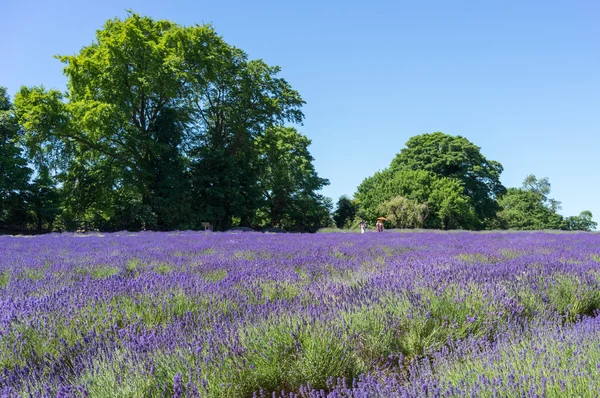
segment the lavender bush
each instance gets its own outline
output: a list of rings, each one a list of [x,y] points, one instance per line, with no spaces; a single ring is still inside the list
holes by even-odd
[[[121,233],[101,235],[49,235],[34,237],[0,237],[0,392],[7,397],[300,397],[597,396],[600,388],[600,322],[594,317],[600,305],[600,234],[507,233],[418,233],[279,235],[251,233]]]

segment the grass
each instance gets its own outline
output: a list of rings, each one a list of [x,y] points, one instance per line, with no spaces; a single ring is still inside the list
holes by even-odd
[[[45,270],[43,269],[36,269],[26,268],[23,273],[24,277],[33,281],[38,281],[44,278],[45,276]]]
[[[299,287],[286,281],[275,281],[269,280],[267,281],[263,281],[254,286],[250,289],[241,285],[237,287],[240,293],[248,298],[248,302],[253,305],[261,305],[269,301],[273,302],[279,300],[291,301],[299,295]]]
[[[492,347],[472,348],[461,359],[452,355],[442,363],[436,365],[436,378],[440,384],[461,387],[464,396],[495,397],[493,396],[519,397],[524,396],[524,390],[527,396],[552,397],[596,397],[600,385],[597,380],[598,364],[600,364],[600,346],[598,333],[572,332],[578,328],[568,328],[559,331],[537,330],[522,336],[515,335],[500,343],[497,349]]]
[[[573,275],[557,273],[549,277],[537,277],[537,290],[525,285],[520,285],[514,293],[519,305],[522,305],[524,314],[531,319],[538,317],[550,317],[555,313],[563,317],[565,322],[573,322],[584,316],[590,316],[600,309],[600,287],[593,274],[586,280]]]
[[[80,310],[72,319],[61,313],[52,314],[36,323],[26,322],[14,323],[9,331],[0,337],[0,347],[7,347],[0,351],[0,368],[12,369],[16,366],[23,366],[28,363],[41,361],[48,357],[58,359],[62,357],[66,348],[72,347],[91,331],[102,333],[110,331],[113,327],[122,328],[133,325],[138,322],[149,328],[155,328],[165,326],[188,313],[194,313],[210,309],[225,314],[235,310],[236,306],[228,301],[205,297],[197,297],[189,296],[179,291],[165,293],[162,297],[151,297],[142,295],[135,297],[124,295],[115,296],[107,303],[91,305]]]
[[[491,264],[496,263],[500,261],[498,258],[480,253],[473,254],[459,254],[456,258],[462,261],[472,264],[478,263],[485,264]]]
[[[87,386],[87,392],[89,397],[108,398],[123,398],[140,397],[159,396],[163,391],[160,384],[156,382],[156,375],[151,374],[150,369],[141,369],[139,363],[127,356],[126,352],[118,351],[113,354],[111,359],[100,357],[96,359],[88,371],[79,377],[76,382]]]
[[[547,292],[548,302],[553,310],[565,317],[568,322],[572,322],[582,316],[591,315],[600,308],[600,287],[584,282],[575,276],[558,274],[547,286]]]
[[[158,273],[159,274],[167,274],[173,271],[174,268],[168,264],[162,263],[154,267],[154,272]]]
[[[0,274],[0,287],[5,288],[10,280],[10,273],[6,270],[1,273]]]
[[[92,308],[91,312],[89,316],[98,316],[103,319],[107,319],[121,327],[132,324],[138,320],[148,327],[164,326],[183,316],[187,313],[194,313],[207,310],[208,308],[217,309],[228,311],[227,304],[221,303],[215,303],[213,299],[206,297],[196,297],[187,295],[180,291],[172,291],[158,297],[153,297],[142,295],[135,297],[126,296],[124,295],[113,298],[108,305],[102,305]]]
[[[350,380],[365,372],[390,364],[390,356],[397,359],[399,352],[409,357],[417,357],[428,350],[440,347],[450,339],[460,339],[469,336],[484,336],[491,331],[485,319],[469,320],[473,312],[482,313],[490,309],[481,292],[474,288],[468,294],[453,286],[440,294],[427,290],[420,292],[430,306],[415,306],[407,296],[389,295],[378,304],[354,309],[344,313],[335,322],[315,320],[311,323],[294,316],[273,319],[256,324],[245,324],[227,345],[218,349],[223,352],[236,351],[236,355],[222,355],[220,360],[202,365],[207,397],[245,397],[260,389],[267,391],[298,391],[299,386],[307,384],[316,389],[326,388],[330,377],[344,377]],[[123,385],[123,396],[146,396],[158,391],[170,393],[174,390],[174,379],[179,373],[185,385],[190,367],[194,367],[198,357],[188,351],[178,351],[169,355],[158,353],[154,360],[155,368],[154,373],[141,376],[142,371],[123,359],[125,367],[133,370],[117,380],[120,366],[102,364],[94,379],[93,396],[108,396],[111,385]],[[131,299],[114,303],[123,311],[152,323],[159,323],[164,320],[153,315],[149,320],[143,304],[132,304]],[[190,309],[185,298],[181,303],[171,302],[170,312],[175,313]],[[261,287],[274,286],[268,282]]]
[[[221,280],[226,278],[228,275],[228,273],[226,269],[216,269],[218,270],[213,270],[204,272],[202,273],[202,277],[205,281],[210,282],[217,282]]]
[[[193,352],[178,349],[174,352],[155,352],[152,359],[153,369],[144,369],[124,353],[117,353],[112,361],[100,360],[94,365],[95,371],[87,373],[77,381],[90,384],[89,396],[100,397],[134,397],[163,395],[172,396],[175,388],[175,379],[180,374],[182,389],[187,393],[186,387],[190,368],[201,366],[204,383],[203,397],[216,398],[247,397],[261,389],[268,391],[295,390],[307,382],[316,388],[325,388],[330,375],[338,375],[352,378],[363,372],[352,355],[346,355],[349,348],[346,343],[339,338],[339,334],[323,325],[313,325],[309,327],[291,319],[278,319],[244,327],[234,336],[230,346],[219,348],[225,350],[241,349],[236,355],[225,356],[208,363],[197,363],[198,358]]]
[[[341,338],[343,331],[317,322],[309,324],[298,319],[279,319],[257,325],[249,325],[240,330],[240,343],[247,349],[238,359],[248,364],[237,376],[214,369],[208,387],[219,385],[225,381],[229,386],[229,391],[219,391],[207,396],[247,396],[260,389],[267,391],[296,390],[302,385],[307,383],[318,389],[325,388],[330,375],[351,378],[358,376],[364,369],[357,360],[348,341]]]
[[[233,257],[238,259],[255,260],[257,257],[257,253],[249,251],[238,251],[233,254]]]
[[[390,295],[379,304],[360,308],[342,314],[342,320],[348,326],[350,340],[353,344],[354,349],[362,367],[367,369],[387,359],[390,354],[398,354],[402,349],[402,337],[400,325],[401,320],[406,318],[411,307],[410,303],[405,297]]]
[[[145,270],[145,266],[139,258],[128,259],[125,265],[124,271],[124,275],[131,277],[139,276],[143,270]]]
[[[517,258],[521,256],[526,253],[521,251],[512,249],[502,249],[500,252],[502,256],[506,258],[507,259],[513,259]]]
[[[322,228],[317,231],[317,233],[360,233],[360,229],[359,228],[351,229],[344,229],[328,227],[326,228]]]
[[[93,279],[103,279],[115,275],[119,272],[119,268],[110,266],[100,265],[95,266],[91,266],[86,268],[77,268],[75,274],[81,277],[89,276]]]

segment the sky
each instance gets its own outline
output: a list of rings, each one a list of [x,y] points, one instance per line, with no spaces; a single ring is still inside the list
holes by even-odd
[[[363,179],[387,167],[411,136],[439,131],[464,137],[476,144],[487,159],[499,161],[505,167],[500,179],[506,187],[519,187],[528,174],[549,178],[552,188],[550,196],[562,202],[562,215],[575,215],[590,209],[600,223],[600,60],[600,3],[596,0],[560,1],[462,0],[446,1],[264,1],[144,0],[87,2],[60,0],[4,0],[0,12],[0,83],[13,96],[21,85],[67,89],[61,63],[52,56],[73,54],[94,41],[95,33],[109,19],[126,17],[126,10],[184,25],[210,23],[227,42],[246,51],[251,59],[259,59],[282,68],[281,75],[304,97],[305,122],[297,129],[312,140],[311,150],[317,172],[332,183],[321,191],[335,201],[343,194],[352,196]]]

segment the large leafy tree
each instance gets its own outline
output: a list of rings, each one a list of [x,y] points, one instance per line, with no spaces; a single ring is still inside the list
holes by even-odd
[[[41,87],[22,88],[16,99],[18,114],[26,131],[25,140],[31,156],[36,162],[58,170],[74,195],[86,200],[66,202],[65,217],[86,219],[106,228],[145,228],[169,229],[195,226],[200,221],[210,221],[219,229],[228,228],[235,217],[248,225],[260,204],[261,192],[258,179],[261,174],[254,140],[269,127],[289,121],[302,122],[301,108],[303,101],[284,79],[277,77],[280,70],[259,60],[249,60],[244,52],[228,44],[208,25],[183,27],[168,21],[151,19],[130,12],[127,18],[110,20],[97,33],[95,42],[73,55],[58,57],[65,65],[64,71],[69,80],[67,94]]]
[[[265,174],[261,167],[265,164],[259,164],[259,157],[266,155],[255,142],[269,127],[280,125],[287,121],[299,123],[304,119],[300,108],[304,102],[298,93],[282,78],[278,77],[281,68],[268,65],[260,60],[249,60],[245,52],[229,45],[219,38],[213,37],[208,40],[198,28],[191,28],[184,42],[184,57],[187,61],[186,80],[191,91],[188,104],[194,120],[190,123],[196,141],[192,145],[192,167],[194,178],[194,195],[197,212],[214,221],[217,228],[226,230],[232,223],[233,216],[239,219],[242,225],[250,225],[256,211],[260,206],[264,190],[258,182]],[[273,220],[276,225],[280,220]]]
[[[399,228],[422,228],[429,212],[428,206],[413,200],[411,200],[401,196],[396,197],[379,205],[379,211],[386,216],[388,222],[392,227]]]
[[[389,169],[384,169],[365,179],[358,187],[354,197],[359,206],[358,215],[372,224],[376,218],[383,215],[379,210],[379,206],[397,196],[401,196],[422,203],[427,201],[431,190],[431,186],[435,177],[432,173],[421,170],[402,170],[395,173]]]
[[[530,190],[519,188],[509,188],[507,192],[499,199],[499,203],[502,208],[498,215],[499,226],[504,229],[534,230],[547,229],[559,229],[562,223],[562,217],[544,205],[542,199],[538,193]]]
[[[369,224],[374,224],[376,218],[380,216],[378,208],[381,204],[395,196],[392,191],[388,188],[388,183],[392,177],[392,173],[386,168],[385,170],[376,172],[373,176],[365,178],[358,187],[354,195],[354,199],[358,206],[357,215]],[[397,195],[402,197],[402,193],[398,192]]]
[[[350,227],[351,223],[355,221],[355,219],[357,212],[357,207],[354,201],[349,198],[345,194],[338,199],[338,201],[336,205],[336,209],[333,215],[333,219],[337,227],[340,228]]]
[[[390,169],[385,169],[364,180],[359,186],[355,195],[355,199],[359,205],[358,216],[372,222],[378,217],[388,215],[382,205],[396,197],[402,197],[415,203],[427,205],[428,215],[423,224],[423,227],[449,229],[457,228],[464,229],[471,229],[475,227],[477,222],[475,213],[469,197],[465,194],[463,184],[455,179],[437,176],[431,172],[423,170],[400,170],[395,172]]]
[[[295,230],[313,230],[322,225],[325,215],[329,215],[329,204],[322,195],[318,193],[321,188],[329,184],[329,180],[319,177],[314,168],[313,158],[308,149],[311,141],[295,129],[288,127],[271,127],[255,140],[256,151],[259,155],[258,164],[261,171],[260,184],[264,198],[265,207],[271,226]]]
[[[29,209],[33,216],[37,232],[40,234],[45,226],[50,232],[57,217],[61,212],[61,195],[59,190],[56,185],[56,180],[51,176],[48,167],[41,167],[38,174],[30,186],[29,191]]]
[[[428,201],[434,216],[429,224],[446,230],[453,229],[474,229],[480,226],[475,210],[469,197],[465,195],[463,187],[461,183],[453,179],[448,178],[434,179]]]
[[[500,175],[503,170],[502,165],[498,162],[486,159],[480,151],[480,148],[472,143],[464,137],[447,135],[440,132],[418,135],[409,139],[406,145],[392,161],[390,169],[394,172],[402,170],[424,170],[432,173],[439,177],[451,178],[460,182],[466,195],[470,200],[479,221],[479,227],[483,227],[488,219],[493,218],[499,209],[496,198],[507,190],[500,182]]]
[[[26,205],[27,191],[29,187],[29,181],[32,171],[27,165],[27,161],[19,144],[20,129],[13,112],[13,107],[9,97],[4,87],[0,87],[0,224],[14,224],[17,226],[24,227],[26,220]]]
[[[179,28],[168,21],[156,21],[131,13],[126,20],[111,19],[97,33],[96,42],[83,48],[78,54],[58,57],[65,65],[64,72],[69,80],[67,97],[54,90],[47,91],[41,87],[22,88],[16,99],[20,117],[27,132],[27,142],[33,156],[42,158],[52,166],[61,167],[63,171],[71,171],[72,162],[80,164],[91,163],[91,169],[111,177],[113,181],[107,181],[110,187],[119,186],[134,192],[145,206],[152,210],[157,194],[153,188],[156,182],[158,158],[178,147],[165,144],[162,136],[166,133],[172,135],[176,128],[165,128],[165,122],[178,107],[183,84],[180,78],[181,61],[176,55],[174,38]],[[102,197],[101,190],[107,186],[99,184],[84,189],[97,188],[95,197]],[[109,168],[116,164],[118,172],[98,169]],[[183,123],[178,119],[172,123]]]
[[[548,197],[551,191],[551,185],[547,177],[538,179],[535,175],[531,174],[524,179],[521,188],[509,188],[505,195],[500,197],[499,202],[502,209],[498,214],[498,221],[501,228],[516,229],[534,230],[547,229],[559,229],[563,223],[563,217],[556,212],[560,207],[560,202]]]
[[[531,174],[525,178],[521,188],[509,188],[506,194],[498,199],[502,209],[498,214],[499,228],[527,230],[556,229],[589,231],[595,229],[597,224],[592,219],[592,213],[588,211],[581,212],[579,216],[572,216],[564,218],[556,212],[560,207],[560,202],[548,196],[551,191],[551,185],[547,177],[538,179],[535,175]]]
[[[535,194],[539,197],[541,202],[552,211],[555,212],[561,209],[561,202],[547,196],[551,193],[551,185],[547,176],[539,179],[535,175],[531,174],[524,179],[522,186],[522,189],[531,192]]]
[[[591,211],[586,210],[581,212],[579,216],[571,216],[564,219],[563,222],[562,229],[569,230],[591,231],[595,229],[598,224],[593,221],[593,216]]]

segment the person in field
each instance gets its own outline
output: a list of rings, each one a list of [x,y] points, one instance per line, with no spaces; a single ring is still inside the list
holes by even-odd
[[[382,232],[383,230],[383,222],[381,220],[377,220],[376,227],[377,225],[377,230],[378,232]]]
[[[363,221],[365,220],[361,220],[360,225],[361,234],[365,233],[366,225],[367,224]]]

